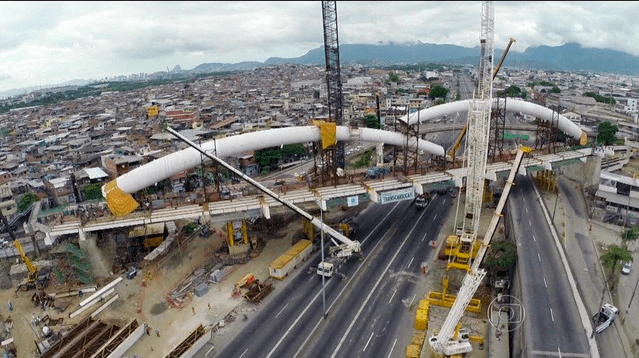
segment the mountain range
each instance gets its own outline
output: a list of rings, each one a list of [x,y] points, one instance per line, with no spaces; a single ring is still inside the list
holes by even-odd
[[[560,46],[546,46],[530,47],[521,52],[510,50],[504,63],[504,67],[510,67],[577,72],[611,73],[615,74],[632,75],[639,75],[639,57],[615,50],[584,47],[577,43],[568,43]],[[340,61],[341,65],[359,64],[373,66],[403,65],[433,63],[479,65],[479,46],[472,48],[448,44],[435,44],[418,42],[410,44],[389,43],[376,45],[366,44],[340,44]],[[170,76],[187,77],[199,74],[216,72],[250,70],[261,67],[288,63],[325,66],[324,47],[320,46],[299,57],[289,58],[272,57],[263,62],[217,63],[203,63],[189,70],[184,70],[178,65],[171,70],[152,73],[148,78],[166,78],[170,71]],[[82,85],[97,81],[90,80],[75,80],[47,87],[57,87],[71,84]],[[29,92],[35,88],[26,89],[22,88],[3,92],[0,96],[10,96],[21,93]],[[504,49],[494,49],[495,64],[503,53]]]
[[[639,74],[639,57],[615,50],[583,47],[577,43],[569,43],[559,46],[547,46],[529,47],[523,52],[516,52],[510,49],[503,66],[510,67],[577,72],[586,72],[609,73],[632,75]],[[391,43],[379,45],[359,44],[346,44],[340,45],[340,61],[342,65],[359,63],[365,65],[375,65],[380,66],[397,64],[444,63],[477,65],[479,61],[479,47],[470,48],[455,45],[422,43],[410,44],[398,44]],[[265,66],[289,63],[294,64],[325,65],[324,47],[320,46],[299,57],[289,58],[272,57],[263,62],[243,62],[234,64],[212,63],[201,64],[190,70],[183,73],[202,73],[222,71],[250,69]],[[503,49],[495,49],[495,64],[501,56]]]

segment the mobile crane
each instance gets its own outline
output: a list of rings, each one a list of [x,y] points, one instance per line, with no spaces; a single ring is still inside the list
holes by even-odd
[[[492,220],[474,259],[473,252],[476,246],[486,173],[486,169],[492,100],[493,60],[494,12],[492,1],[483,1],[481,9],[480,50],[480,66],[478,86],[470,103],[467,128],[469,139],[466,143],[468,170],[466,181],[466,196],[462,231],[457,235],[451,235],[457,249],[448,266],[466,269],[467,271],[461,287],[440,331],[428,339],[431,350],[436,354],[449,356],[462,354],[473,351],[468,339],[454,339],[455,330],[462,316],[486,273],[479,266],[498,223],[501,212],[522,159],[524,150],[520,147],[507,182]]]
[[[15,236],[11,227],[10,226],[1,210],[0,211],[0,219],[3,223],[22,259],[25,263],[29,271],[27,278],[22,281],[16,288],[16,293],[19,289],[25,291],[32,289],[45,289],[49,282],[49,275],[39,275],[39,271],[37,267],[33,265],[25,253],[19,241]]]

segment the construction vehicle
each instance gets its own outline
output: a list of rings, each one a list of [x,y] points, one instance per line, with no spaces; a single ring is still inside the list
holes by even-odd
[[[469,139],[467,143],[468,151],[467,155],[468,171],[466,182],[466,199],[464,205],[463,225],[461,231],[448,237],[454,242],[447,269],[452,268],[464,269],[466,273],[456,298],[439,332],[428,339],[431,350],[437,355],[460,356],[473,350],[468,338],[456,333],[461,318],[486,274],[485,270],[479,267],[495,232],[512,185],[519,170],[524,152],[531,152],[530,148],[519,147],[510,173],[488,229],[482,241],[478,243],[479,222],[485,185],[486,169],[492,100],[492,82],[494,74],[492,67],[494,24],[494,10],[492,1],[482,1],[480,41],[481,49],[478,88],[470,105],[468,116]]]
[[[618,313],[618,308],[613,305],[608,303],[604,303],[601,308],[600,311],[593,315],[592,319],[594,323],[595,327],[595,332],[599,333],[611,325],[614,321]]]
[[[39,271],[37,267],[33,265],[25,253],[19,241],[15,236],[11,227],[8,223],[6,218],[0,209],[0,219],[4,225],[4,227],[9,234],[22,259],[25,263],[29,272],[27,278],[22,281],[16,288],[16,292],[19,290],[25,291],[33,289],[43,289],[47,287],[49,282],[49,275],[39,275]]]
[[[20,290],[25,291],[36,289],[40,290],[46,288],[49,282],[49,275],[39,275],[39,271],[37,267],[31,263],[30,259],[26,255],[18,239],[14,239],[13,243],[19,252],[29,271],[28,276],[16,287],[16,291]]]

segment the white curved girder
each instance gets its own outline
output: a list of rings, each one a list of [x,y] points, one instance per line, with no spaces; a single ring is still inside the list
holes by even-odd
[[[303,126],[259,131],[227,137],[206,142],[201,144],[201,148],[220,158],[223,158],[257,150],[288,144],[312,142],[320,141],[320,128],[316,126]],[[188,148],[155,160],[132,170],[116,178],[117,187],[126,193],[132,194],[164,179],[186,170],[191,169],[201,164],[201,155],[195,148]],[[336,126],[336,141],[358,141],[382,143],[403,147],[407,145],[406,137],[400,133],[368,128],[351,128],[344,126]],[[416,144],[419,149],[437,156],[445,156],[445,151],[441,146],[425,140],[412,137],[408,142],[408,148],[414,148]],[[102,192],[106,196],[104,186]]]
[[[469,111],[470,100],[461,100],[459,101],[442,104],[419,111],[419,115],[415,112],[409,115],[409,125],[416,124],[418,119],[422,122],[441,117],[452,113],[465,112]],[[545,120],[551,120],[553,117],[553,110],[534,103],[515,99],[508,99],[506,103],[506,112],[519,112]],[[577,140],[582,139],[582,131],[578,126],[563,115],[559,114],[558,119],[558,127],[569,136]],[[398,119],[406,123],[406,116],[403,116]],[[497,97],[493,101],[493,108],[497,105]]]

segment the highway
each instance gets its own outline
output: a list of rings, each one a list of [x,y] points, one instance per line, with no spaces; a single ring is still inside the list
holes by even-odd
[[[352,258],[341,268],[346,277],[345,281],[336,276],[326,281],[326,295],[327,319],[323,319],[322,308],[321,277],[315,274],[306,274],[306,267],[299,269],[298,275],[286,279],[291,281],[264,305],[238,336],[221,349],[219,357],[392,357],[402,354],[411,337],[397,332],[413,326],[414,312],[408,311],[402,300],[417,300],[415,281],[421,276],[421,263],[433,255],[428,244],[430,240],[437,237],[441,224],[446,217],[442,212],[442,208],[452,208],[450,197],[437,195],[425,210],[419,211],[408,201],[392,204],[370,206],[358,216],[359,230],[353,238],[362,241],[363,257],[359,260]],[[320,255],[316,254],[307,264],[313,268],[317,266]]]
[[[522,301],[526,314],[523,325],[525,342],[523,356],[532,358],[565,356],[576,357],[590,357],[587,339],[567,277],[554,241],[533,187],[532,178],[519,176],[509,198],[509,205],[517,246],[518,258],[517,267],[521,281]]]

